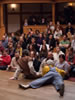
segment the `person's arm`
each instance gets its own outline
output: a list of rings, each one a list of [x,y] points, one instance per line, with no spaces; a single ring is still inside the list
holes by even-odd
[[[66,74],[68,74],[70,70],[70,66],[67,61],[63,67],[64,67],[64,72],[65,70]]]
[[[37,75],[35,76],[39,75],[39,73],[35,71],[33,64],[33,61],[29,61],[28,64],[30,71],[32,75]]]
[[[73,64],[75,64],[75,56],[74,54]]]
[[[44,59],[41,64],[40,67],[39,72],[42,76],[42,70],[45,63],[45,59]]]
[[[22,48],[20,48],[20,56],[22,56]]]
[[[73,49],[74,44],[72,39],[71,46]]]
[[[10,56],[6,57],[6,59],[1,60],[6,64],[8,64],[6,65],[10,64],[11,60],[11,57]]]
[[[9,67],[13,67],[14,65],[14,58],[12,58],[11,62],[9,66]]]

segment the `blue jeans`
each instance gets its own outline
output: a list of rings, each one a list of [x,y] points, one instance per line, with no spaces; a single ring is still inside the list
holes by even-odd
[[[63,85],[64,84],[62,76],[57,72],[56,73],[56,69],[55,68],[51,68],[51,70],[46,74],[42,77],[34,81],[29,84],[31,86],[29,87],[35,88],[39,88],[44,85],[50,84],[54,85],[54,86],[58,92],[58,90],[60,90],[61,85]]]

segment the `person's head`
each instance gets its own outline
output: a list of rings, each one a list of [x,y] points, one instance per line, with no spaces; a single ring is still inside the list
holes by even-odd
[[[8,54],[8,50],[6,49],[5,48],[2,52],[3,57],[4,56],[7,56]]]
[[[53,23],[51,20],[49,23],[50,26],[54,24]]]
[[[49,52],[48,50],[47,59],[52,59],[53,61],[53,54],[50,50]]]
[[[24,34],[23,32],[21,36],[24,38],[25,36],[25,32]]]
[[[43,45],[46,45],[46,40],[44,38],[43,42]]]
[[[22,55],[22,57],[29,56],[29,51],[27,50],[23,50]]]
[[[13,48],[13,43],[10,43],[9,46],[9,48]]]
[[[18,51],[15,52],[15,57],[18,58],[20,57],[20,55]]]
[[[35,58],[36,54],[35,51],[31,51],[30,53],[30,57],[33,58]]]
[[[41,51],[47,51],[47,49],[46,45],[42,45],[42,47]]]
[[[0,48],[2,45],[2,41],[0,41]]]
[[[59,55],[59,59],[60,63],[63,63],[65,60],[65,56],[66,55],[63,54]]]
[[[34,49],[34,46],[31,44],[30,44],[28,49],[31,51],[35,50]]]
[[[73,52],[73,48],[69,48],[69,54],[72,55],[74,51]]]
[[[31,37],[34,33],[32,30],[30,33]]]
[[[40,31],[39,30],[35,30],[35,34],[38,35],[40,34]]]
[[[19,41],[21,42],[25,41],[24,40],[22,36],[20,36]]]
[[[11,33],[11,36],[14,37],[16,35],[13,33]]]
[[[67,41],[67,36],[65,34],[63,37],[64,42],[66,39]]]
[[[35,42],[35,38],[32,38],[31,41],[32,44],[36,43]]]
[[[29,28],[29,32],[31,33],[32,32],[32,28]]]
[[[26,23],[28,23],[28,20],[26,19],[23,21]]]
[[[32,21],[35,22],[36,20],[37,19],[33,18]]]
[[[42,23],[44,23],[45,22],[45,18],[42,18]]]
[[[59,32],[59,28],[57,27],[56,31]]]
[[[71,23],[69,21],[68,26],[69,27],[71,27]]]
[[[40,33],[39,36],[39,38],[42,38],[42,33]]]
[[[8,40],[8,42],[12,42],[13,41],[11,37],[9,37]]]
[[[73,37],[74,39],[75,41],[75,32]]]
[[[51,33],[49,36],[49,39],[52,39],[53,37],[53,35]]]
[[[51,30],[49,28],[47,33],[50,34],[51,32]]]
[[[5,41],[6,40],[6,36],[4,35],[3,34],[2,40]]]
[[[17,45],[17,48],[21,48],[21,44],[19,42]]]
[[[57,26],[60,26],[60,22],[58,20],[57,22]]]
[[[59,53],[60,51],[60,47],[58,45],[56,48],[56,52]]]

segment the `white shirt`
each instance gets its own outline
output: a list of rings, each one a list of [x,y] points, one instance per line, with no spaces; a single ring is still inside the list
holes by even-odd
[[[71,46],[75,52],[75,40],[72,40],[71,45]]]
[[[49,46],[50,45],[46,44],[47,50],[49,50]],[[42,44],[40,47],[40,52],[42,48]]]
[[[62,34],[62,30],[57,31],[59,32],[55,31],[54,36],[55,40],[56,38],[59,39]]]
[[[33,65],[33,61],[29,61],[28,64],[30,71],[30,72],[32,75],[36,75],[37,77],[38,73],[39,72],[36,72]]]

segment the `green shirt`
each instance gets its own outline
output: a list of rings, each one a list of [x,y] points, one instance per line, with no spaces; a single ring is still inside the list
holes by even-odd
[[[66,44],[70,44],[70,42],[68,40],[64,41],[64,40],[59,43],[63,45]]]

